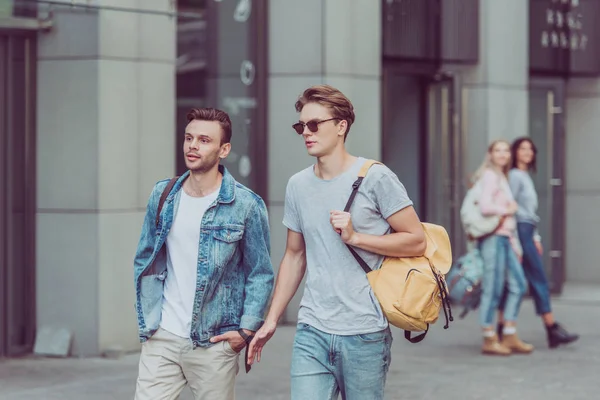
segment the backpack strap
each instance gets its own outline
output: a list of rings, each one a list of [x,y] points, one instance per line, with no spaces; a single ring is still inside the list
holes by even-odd
[[[430,324],[427,324],[427,327],[425,331],[417,336],[413,337],[412,336],[412,332],[410,331],[406,331],[405,329],[404,337],[405,335],[405,339],[414,344],[418,343],[424,340],[425,337],[429,329]]]
[[[373,160],[367,160],[363,165],[359,171],[357,180],[352,185],[353,189],[345,207],[343,212],[349,212],[350,209],[358,192],[360,186],[363,180],[366,176],[370,168],[375,164],[381,164],[380,162]],[[361,267],[367,274],[373,270],[368,266],[368,265],[356,252],[350,245],[346,245],[349,250],[352,254]]]
[[[160,214],[162,210],[165,201],[168,196],[173,188],[179,177],[180,176],[176,176],[176,177],[171,178],[161,194],[158,205],[156,216],[155,224],[157,227],[160,219]]]
[[[380,162],[373,160],[367,160],[363,165],[359,171],[357,180],[353,184],[353,190],[347,203],[344,209],[345,212],[349,212],[349,211],[360,186],[363,180],[366,176],[370,168],[375,164],[381,164]]]

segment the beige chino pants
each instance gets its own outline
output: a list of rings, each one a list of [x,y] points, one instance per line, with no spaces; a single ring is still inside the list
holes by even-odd
[[[231,347],[227,341],[220,342],[208,348],[199,347],[193,350],[191,340],[179,337],[160,328],[147,342],[143,342],[139,365],[139,372],[136,389],[135,400],[176,400],[187,383],[190,387],[196,400],[235,400],[235,378],[239,370],[238,362],[239,356]]]

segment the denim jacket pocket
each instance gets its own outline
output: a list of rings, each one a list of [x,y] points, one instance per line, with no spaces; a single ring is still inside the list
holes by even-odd
[[[224,267],[231,261],[235,254],[241,239],[243,238],[244,230],[243,226],[229,226],[213,230],[212,234],[215,241],[215,245],[214,249],[215,253],[215,262],[218,267]]]

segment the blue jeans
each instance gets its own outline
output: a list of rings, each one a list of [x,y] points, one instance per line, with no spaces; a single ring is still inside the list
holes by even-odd
[[[551,312],[550,299],[550,293],[549,286],[541,255],[539,254],[534,241],[535,225],[528,223],[518,223],[518,229],[519,237],[523,250],[523,269],[530,288],[530,293],[534,300],[537,315],[540,315]]]
[[[482,283],[482,291],[480,307],[480,325],[484,328],[489,328],[493,326],[494,317],[499,306],[506,282],[508,287],[504,309],[504,318],[506,322],[515,322],[517,318],[524,293],[526,289],[526,279],[521,265],[511,245],[508,237],[497,235],[493,235],[482,240],[479,244],[484,264],[484,273]]]
[[[343,400],[379,400],[384,398],[384,388],[387,374],[391,360],[391,350],[392,336],[389,328],[375,333],[347,336],[343,336],[328,334],[318,330],[310,325],[302,323],[298,325],[294,343],[291,370],[291,400],[330,400],[337,399],[340,392]]]

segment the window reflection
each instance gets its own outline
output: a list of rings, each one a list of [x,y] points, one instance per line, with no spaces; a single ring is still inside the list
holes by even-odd
[[[179,2],[179,11],[201,14],[200,18],[179,17],[177,32],[177,77],[176,134],[177,174],[185,172],[185,164],[181,149],[181,142],[186,123],[186,115],[191,107],[215,107],[227,111],[232,121],[233,129],[231,153],[222,163],[239,182],[264,195],[266,154],[264,109],[266,103],[260,94],[265,92],[265,63],[260,56],[266,52],[266,37],[261,27],[266,2],[259,0],[231,0],[213,1],[188,0]]]

